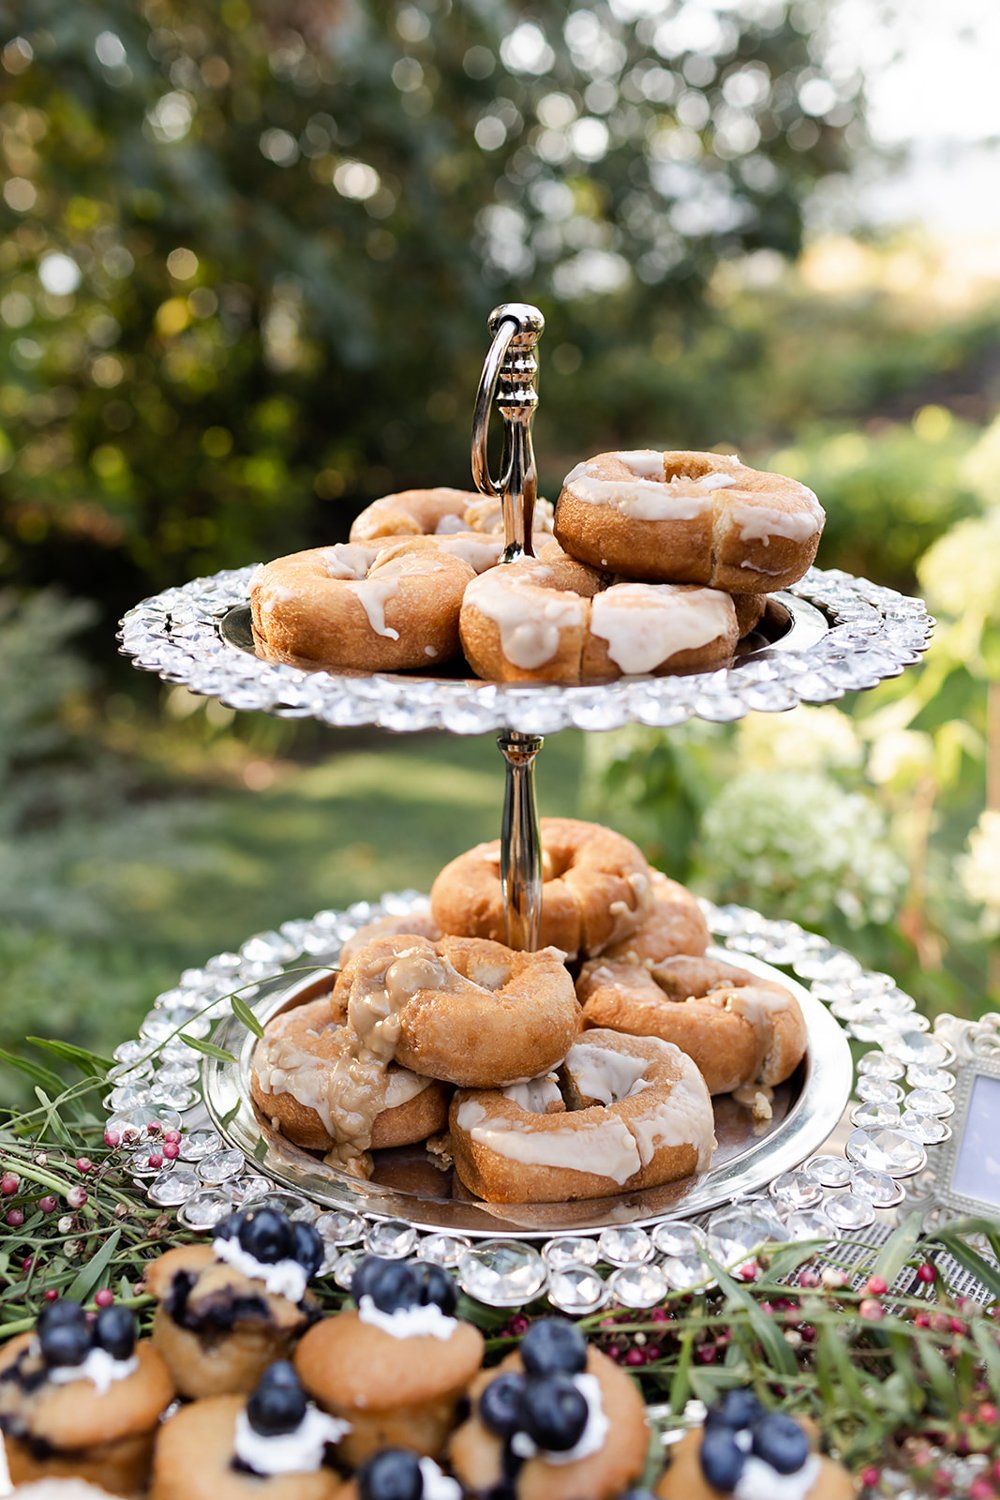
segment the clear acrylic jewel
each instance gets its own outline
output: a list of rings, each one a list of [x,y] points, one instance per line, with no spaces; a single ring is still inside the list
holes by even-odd
[[[211,1229],[234,1208],[233,1201],[225,1192],[214,1189],[203,1189],[193,1193],[184,1203],[178,1215],[180,1221],[196,1231],[206,1231]]]
[[[221,1136],[213,1129],[196,1129],[182,1136],[179,1149],[181,1159],[187,1161],[197,1161],[217,1151],[221,1146]]]
[[[700,1260],[701,1252],[706,1248],[706,1238],[704,1232],[697,1226],[684,1221],[674,1220],[663,1220],[652,1230],[652,1241],[657,1252],[667,1257],[693,1257]]]
[[[861,1103],[851,1111],[851,1120],[858,1127],[864,1129],[897,1126],[902,1119],[902,1112],[898,1104]]]
[[[324,1239],[337,1246],[342,1247],[359,1243],[363,1239],[366,1227],[365,1222],[361,1216],[348,1210],[340,1210],[320,1214],[315,1221],[315,1227]]]
[[[614,1226],[604,1230],[599,1237],[598,1246],[598,1258],[615,1266],[625,1266],[644,1263],[653,1256],[653,1245],[646,1231],[636,1226]]]
[[[580,1236],[562,1236],[547,1241],[542,1252],[550,1272],[566,1270],[576,1267],[590,1267],[597,1263],[599,1256],[598,1242],[592,1238]]]
[[[839,1188],[847,1185],[851,1179],[852,1171],[851,1163],[843,1157],[821,1154],[811,1159],[803,1170],[824,1187]]]
[[[295,1221],[313,1223],[318,1215],[318,1208],[304,1196],[288,1191],[272,1189],[246,1205],[255,1209],[267,1207],[274,1209]]]
[[[926,1161],[926,1154],[919,1142],[898,1130],[884,1128],[871,1131],[856,1129],[850,1134],[845,1148],[848,1158],[854,1165],[874,1171],[884,1172],[893,1177],[904,1177],[912,1175],[923,1167]]]
[[[855,1091],[859,1099],[867,1103],[876,1105],[897,1104],[903,1099],[904,1089],[896,1082],[870,1075],[862,1075],[857,1079]]]
[[[907,1064],[920,1064],[932,1066],[947,1062],[951,1050],[939,1039],[919,1030],[905,1031],[895,1039],[892,1050],[895,1057]]]
[[[867,1227],[875,1221],[875,1207],[869,1199],[858,1197],[849,1192],[828,1198],[823,1209],[831,1224],[842,1231],[856,1231]]]
[[[954,1101],[948,1093],[934,1089],[917,1087],[913,1089],[906,1098],[906,1109],[916,1114],[945,1118],[953,1114],[955,1107]]]
[[[464,1253],[459,1262],[459,1281],[469,1296],[488,1305],[500,1307],[520,1306],[536,1297],[544,1286],[547,1278],[547,1269],[541,1255],[527,1244],[514,1240],[488,1240],[477,1243]]]
[[[240,1151],[232,1149],[218,1151],[208,1154],[197,1161],[196,1168],[198,1176],[204,1183],[219,1183],[240,1176],[245,1166],[245,1159]]]
[[[953,1091],[956,1086],[955,1074],[946,1068],[914,1064],[906,1069],[906,1082],[913,1088],[925,1088],[945,1093]]]
[[[173,1168],[159,1173],[147,1187],[147,1193],[152,1202],[162,1206],[175,1206],[183,1203],[203,1186],[195,1173],[185,1168]]]
[[[951,1127],[944,1121],[934,1116],[917,1114],[908,1110],[902,1115],[901,1128],[925,1145],[942,1143],[952,1135]]]
[[[410,1224],[401,1220],[382,1220],[370,1225],[367,1232],[365,1242],[368,1253],[388,1259],[404,1259],[412,1253],[417,1241],[417,1230]]]
[[[825,1241],[830,1238],[830,1224],[820,1209],[812,1209],[799,1211],[786,1215],[784,1221],[790,1240],[797,1242],[816,1240]]]
[[[755,1202],[735,1205],[712,1214],[707,1224],[708,1248],[714,1260],[727,1269],[739,1266],[752,1257],[757,1250],[770,1241],[787,1239],[787,1233],[780,1219],[770,1206]]]
[[[608,1285],[592,1266],[577,1264],[558,1268],[550,1268],[547,1293],[550,1302],[559,1310],[573,1316],[583,1316],[598,1310],[609,1300],[610,1292]]]
[[[857,1168],[852,1174],[850,1182],[850,1190],[855,1196],[867,1199],[880,1209],[893,1206],[902,1200],[904,1193],[898,1182],[886,1173]]]
[[[778,1175],[769,1185],[769,1193],[778,1205],[780,1212],[789,1209],[804,1209],[814,1206],[822,1197],[822,1189],[819,1183],[807,1173],[800,1171],[790,1171]]]
[[[416,1257],[450,1270],[456,1268],[462,1255],[469,1247],[469,1241],[461,1237],[439,1232],[427,1235],[420,1240],[416,1249]]]
[[[361,1257],[361,1252],[351,1249],[347,1249],[339,1252],[333,1267],[332,1275],[337,1286],[346,1292],[350,1292],[355,1269]]]
[[[612,1299],[624,1307],[639,1309],[648,1309],[662,1302],[669,1290],[664,1270],[658,1264],[633,1264],[618,1268],[609,1276],[608,1287]]]

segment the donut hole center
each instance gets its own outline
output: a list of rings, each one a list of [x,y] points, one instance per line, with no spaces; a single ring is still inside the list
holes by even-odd
[[[547,882],[559,879],[569,870],[574,862],[574,857],[571,851],[563,848],[557,848],[543,847],[542,856],[542,871],[543,881]]]
[[[693,455],[685,458],[664,460],[665,479],[668,483],[676,479],[698,480],[713,472],[713,467],[707,456],[699,456]]]

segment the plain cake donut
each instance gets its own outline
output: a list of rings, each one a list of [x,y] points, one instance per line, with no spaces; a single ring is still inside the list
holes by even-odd
[[[558,1202],[601,1197],[669,1183],[707,1168],[715,1145],[713,1111],[707,1087],[695,1064],[678,1048],[653,1037],[624,1036],[611,1030],[589,1030],[570,1048],[563,1065],[563,1090],[554,1083],[530,1096],[524,1087],[456,1092],[450,1111],[450,1131],[456,1173],[466,1189],[487,1201],[507,1203]]]
[[[599,954],[606,946],[632,935],[651,907],[652,897],[648,867],[638,848],[627,838],[599,825],[574,819],[544,818],[540,820],[543,883],[539,943],[561,949],[569,958]],[[498,940],[505,936],[505,913],[500,876],[500,841],[496,840],[475,846],[443,867],[431,889],[431,907],[435,919],[444,932]],[[541,1072],[541,1064],[528,1072]]]
[[[576,466],[566,477],[556,508],[555,536],[568,553],[593,566],[644,580],[708,585],[735,593],[764,593],[789,586],[802,576],[814,560],[825,518],[814,492],[796,480],[744,466],[736,456],[702,452],[641,450],[601,454]]]
[[[487,498],[478,493],[443,487],[413,489],[388,495],[374,501],[355,518],[349,533],[351,542],[365,542],[382,538],[424,535],[445,536],[456,533],[477,533],[503,537],[503,518],[499,500]],[[532,530],[537,534],[552,533],[553,508],[550,502],[540,498],[535,501]]]
[[[329,1093],[335,1075],[330,1062],[338,1056],[341,1023],[332,1016],[329,996],[286,1011],[269,1022],[254,1051],[251,1075],[251,1097],[258,1110],[283,1136],[310,1150],[328,1151],[336,1142]],[[387,1075],[384,1108],[373,1120],[370,1144],[372,1149],[399,1147],[422,1141],[445,1128],[450,1091],[443,1084],[391,1065]]]
[[[805,1053],[807,1039],[804,1020],[794,995],[784,987],[714,958],[678,955],[648,966],[603,958],[584,965],[576,985],[586,1024],[638,1036],[658,1037],[677,1045],[697,1063],[712,1094],[726,1093],[748,1084],[777,1085],[792,1073]]]
[[[417,539],[388,546],[346,543],[295,553],[260,566],[251,577],[250,598],[255,640],[267,658],[312,661],[333,670],[389,671],[439,665],[459,653],[458,622],[463,591],[475,574],[470,563]]]
[[[339,955],[340,967],[344,966],[366,944],[379,937],[407,934],[436,940],[443,934],[429,910],[401,915],[391,914],[375,919],[361,927],[342,944]]]
[[[459,620],[463,651],[476,674],[489,680],[576,682],[613,680],[625,676],[714,669],[728,661],[742,633],[734,600],[724,591],[691,585],[621,581],[605,587],[602,575],[549,547],[537,558],[498,566],[480,574],[466,589]],[[758,622],[758,610],[742,611],[750,629]]]

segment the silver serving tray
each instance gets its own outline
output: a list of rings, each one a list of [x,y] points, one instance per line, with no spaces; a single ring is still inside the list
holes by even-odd
[[[320,1156],[295,1146],[259,1117],[250,1100],[250,1069],[256,1037],[235,1015],[224,1020],[213,1038],[216,1044],[234,1055],[236,1062],[207,1059],[204,1073],[204,1101],[218,1131],[267,1177],[330,1209],[404,1220],[421,1229],[473,1237],[543,1239],[554,1234],[598,1232],[612,1225],[647,1224],[668,1217],[700,1214],[766,1187],[781,1173],[797,1167],[826,1141],[841,1117],[852,1091],[853,1069],[849,1044],[837,1020],[802,986],[777,969],[753,957],[713,948],[708,953],[787,987],[798,999],[808,1030],[807,1054],[794,1076],[775,1091],[773,1120],[755,1127],[749,1110],[724,1095],[715,1100],[718,1147],[710,1170],[699,1177],[658,1188],[594,1200],[557,1204],[491,1205],[469,1197],[451,1174],[436,1167],[422,1146],[377,1153],[374,1178],[366,1183],[326,1164]],[[263,986],[253,1008],[262,1025],[281,1012],[319,996],[331,987],[331,967],[291,983],[284,976]]]

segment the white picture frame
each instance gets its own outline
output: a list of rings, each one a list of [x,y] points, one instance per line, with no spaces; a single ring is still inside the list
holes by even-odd
[[[991,1055],[962,1059],[955,1068],[957,1076],[950,1139],[941,1145],[934,1194],[937,1203],[954,1212],[1000,1220],[1000,1052]]]

